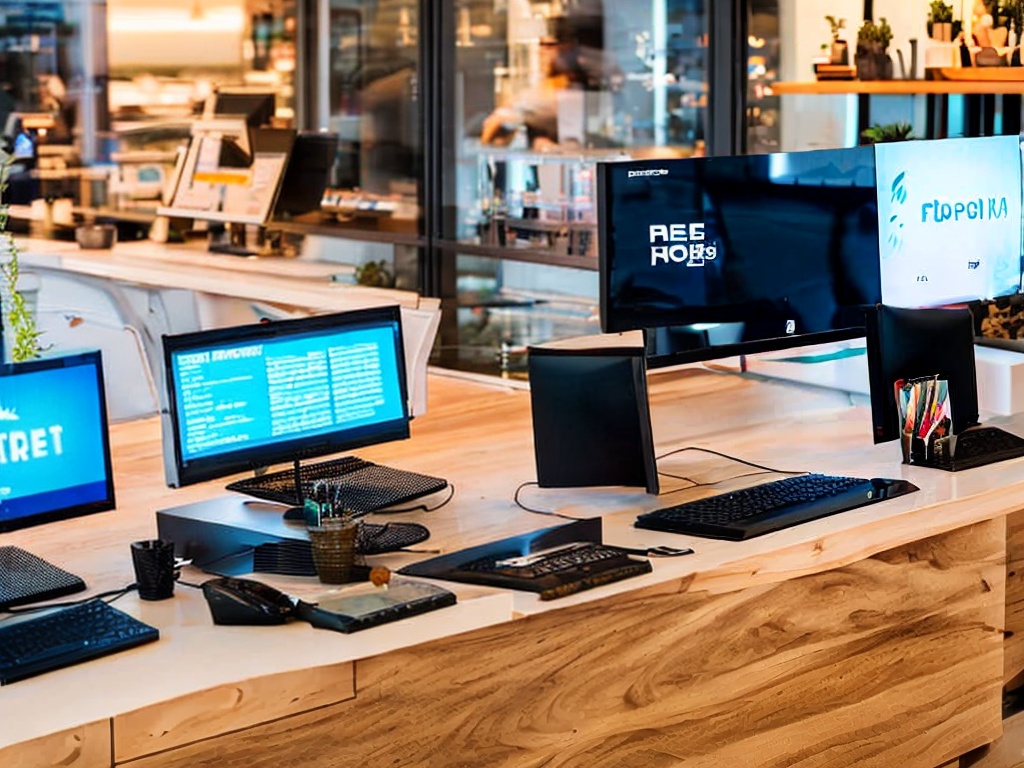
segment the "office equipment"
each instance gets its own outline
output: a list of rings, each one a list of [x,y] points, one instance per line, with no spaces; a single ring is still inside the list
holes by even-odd
[[[368,582],[320,597],[315,604],[299,601],[296,607],[296,616],[316,627],[347,633],[359,631],[383,624],[446,607],[456,603],[456,595],[448,590],[432,584],[407,580],[392,579],[385,589]]]
[[[598,165],[598,188],[601,325],[606,332],[647,328],[648,366],[652,366],[850,338],[863,334],[863,307],[877,303],[880,295],[876,182],[872,147],[769,155],[603,163]]]
[[[80,578],[18,547],[12,546],[0,546],[0,610],[29,603],[51,599],[82,591],[86,588],[85,582]]]
[[[244,118],[249,127],[254,128],[270,125],[275,115],[276,109],[276,98],[273,92],[238,91],[223,89],[215,93],[213,108],[214,115],[223,117],[230,116]]]
[[[222,577],[205,581],[201,587],[215,625],[276,625],[283,624],[295,616],[295,602],[285,594],[270,586],[254,580],[229,577]]]
[[[294,463],[296,492],[301,491],[300,459],[409,437],[409,423],[400,316],[397,306],[226,328],[163,337],[167,407],[163,422],[165,472],[168,484],[175,487],[286,461]],[[294,503],[301,504],[300,493],[294,494]]]
[[[593,518],[496,541],[412,564],[401,569],[401,574],[502,587],[538,593],[542,600],[552,599],[638,575],[649,573],[652,569],[649,561],[637,559],[626,551],[601,543],[601,518]]]
[[[1021,152],[1019,135],[1012,135],[916,142],[883,143],[876,145],[881,300],[885,305],[901,307],[931,307],[1016,294],[1021,290],[1022,266],[1021,199]]]
[[[0,366],[0,532],[111,509],[115,504],[109,445],[101,354],[97,351]]]
[[[975,436],[970,434],[979,424],[979,414],[974,351],[974,321],[967,309],[907,309],[879,305],[867,314],[868,357],[873,429],[875,443],[901,439],[906,429],[898,423],[897,392],[895,387],[898,382],[925,377],[937,377],[947,382],[951,412],[952,436],[945,438],[936,457],[923,457],[913,462],[953,471],[1024,455],[1024,439],[991,427]],[[961,438],[966,438],[963,457],[958,457],[957,453]]]
[[[334,133],[312,132],[301,132],[296,136],[282,183],[275,212],[277,216],[286,215],[298,215],[319,209],[336,157],[339,141],[338,135]]]
[[[97,599],[30,619],[0,625],[0,686],[95,658],[125,650],[159,639],[159,631]]]
[[[743,540],[916,491],[917,487],[903,480],[869,479],[808,474],[784,479],[656,510],[638,516],[634,526],[639,528],[720,539]]]
[[[291,575],[316,576],[305,523],[290,523],[282,515],[282,506],[232,494],[204,501],[156,511],[158,537],[175,542],[175,555],[193,560],[197,567],[223,575],[236,575],[254,572],[264,572]],[[418,523],[396,522],[377,524],[361,522],[356,542],[356,552],[367,555],[396,551],[429,539],[430,531]]]
[[[642,486],[655,495],[659,488],[648,404],[643,346],[624,346],[625,340],[616,338],[606,342],[614,346],[595,348],[567,348],[556,344],[530,347],[528,361],[534,442],[539,487]]]

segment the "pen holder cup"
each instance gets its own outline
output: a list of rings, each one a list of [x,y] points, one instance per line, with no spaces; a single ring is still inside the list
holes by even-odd
[[[307,528],[311,544],[313,560],[320,582],[328,584],[341,584],[351,581],[355,560],[358,526],[354,521],[346,520],[325,519],[320,526]]]

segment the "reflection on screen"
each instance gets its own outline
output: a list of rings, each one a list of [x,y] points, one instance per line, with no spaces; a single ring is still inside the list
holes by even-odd
[[[98,355],[87,357],[83,364],[43,368],[19,366],[0,370],[0,530],[27,524],[29,519],[95,503],[110,502],[105,508],[112,506],[102,386],[98,371]]]
[[[902,307],[933,306],[1008,295],[1020,291],[1022,258],[1021,217],[1021,163],[1018,135],[922,142],[906,142],[876,145],[882,297],[885,304]]]

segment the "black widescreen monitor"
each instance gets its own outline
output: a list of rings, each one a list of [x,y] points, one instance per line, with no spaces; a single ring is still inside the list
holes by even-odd
[[[898,380],[937,376],[948,381],[952,418],[952,431],[957,434],[979,423],[979,412],[974,351],[974,324],[970,311],[963,308],[942,309],[898,308],[880,304],[867,312],[867,344],[873,432],[876,443],[898,440],[901,435],[894,386]]]
[[[409,416],[399,307],[384,307],[169,336],[163,338],[167,401],[163,427],[165,468],[168,484],[175,487],[276,464],[409,437]]]
[[[115,505],[102,366],[100,351],[11,364],[0,364],[0,532],[112,509]]]
[[[601,163],[598,167],[598,190],[601,321],[604,332],[646,329],[650,366],[863,336],[864,308],[880,301],[878,222],[874,152],[869,146],[860,148],[766,155]]]
[[[276,96],[270,92],[220,91],[215,95],[214,108],[214,114],[218,116],[244,116],[249,128],[256,128],[268,125],[272,122],[276,109]]]

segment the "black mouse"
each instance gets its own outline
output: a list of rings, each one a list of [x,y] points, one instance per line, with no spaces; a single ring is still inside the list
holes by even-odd
[[[295,615],[295,606],[291,598],[273,587],[253,580],[230,577],[224,577],[205,581],[202,586],[203,592],[209,606],[214,623],[220,625],[270,625],[283,624]]]

